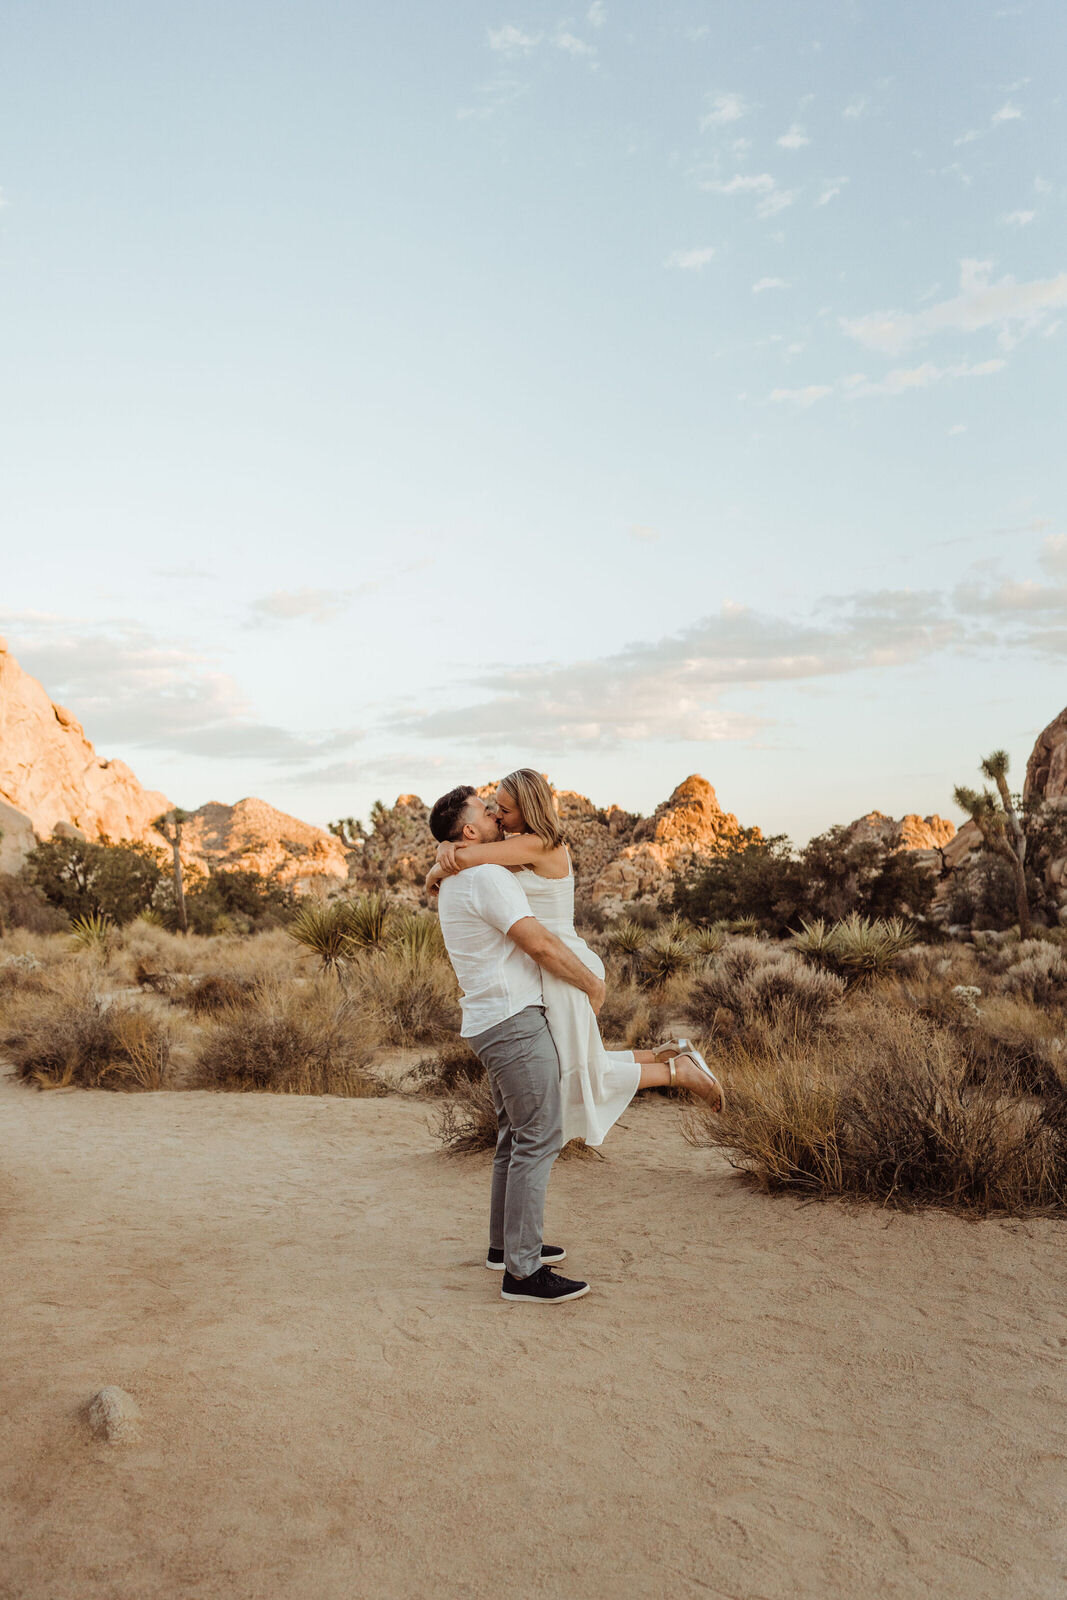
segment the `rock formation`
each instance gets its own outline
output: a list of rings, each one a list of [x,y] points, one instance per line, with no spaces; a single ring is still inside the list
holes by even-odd
[[[744,832],[735,815],[721,811],[714,788],[704,778],[694,774],[683,781],[649,818],[636,819],[627,842],[624,829],[618,834],[622,847],[608,860],[591,885],[592,900],[609,908],[612,902],[620,903],[655,894],[668,885],[673,874],[726,853]]]
[[[162,793],[145,790],[124,762],[99,758],[75,716],[51,700],[42,686],[21,668],[0,639],[0,827],[4,829],[3,870],[14,870],[36,838],[47,838],[59,823],[71,824],[89,838],[150,839],[150,822],[171,804]]]
[[[1037,802],[1067,799],[1067,707],[1039,735],[1027,764],[1024,786],[1024,798]]]
[[[281,812],[264,801],[248,797],[231,806],[212,801],[197,809],[182,826],[182,859],[187,865],[228,870],[250,870],[272,878],[299,893],[315,888],[329,890],[341,887],[348,879],[348,854],[339,840],[326,831]]]

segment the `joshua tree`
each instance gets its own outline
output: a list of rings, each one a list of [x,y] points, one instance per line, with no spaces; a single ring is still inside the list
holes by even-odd
[[[1008,862],[1013,871],[1020,935],[1023,940],[1031,934],[1031,917],[1025,873],[1027,846],[1026,830],[1008,786],[1007,777],[1009,758],[1004,750],[995,751],[981,762],[980,771],[996,785],[996,795],[987,788],[980,792],[965,786],[957,786],[954,791],[955,802],[967,812],[979,830],[985,848]]]
[[[191,813],[179,807],[175,807],[153,820],[152,827],[164,837],[171,846],[173,855],[173,873],[176,910],[180,929],[184,933],[188,933],[188,922],[185,902],[180,848],[182,824],[191,818]]]
[[[366,838],[365,830],[362,824],[358,819],[351,817],[345,817],[328,823],[327,827],[329,832],[340,840],[346,848],[351,849]]]

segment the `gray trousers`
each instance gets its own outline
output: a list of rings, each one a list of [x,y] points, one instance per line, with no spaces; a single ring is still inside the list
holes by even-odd
[[[550,1170],[562,1146],[560,1064],[542,1006],[530,1006],[468,1042],[486,1067],[497,1115],[498,1133],[493,1169],[490,1218],[490,1248],[503,1248],[506,1268],[516,1277],[526,1277],[539,1270],[544,1208]]]

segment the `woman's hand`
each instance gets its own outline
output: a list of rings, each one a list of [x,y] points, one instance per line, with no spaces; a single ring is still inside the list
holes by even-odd
[[[439,845],[437,852],[437,864],[443,875],[454,875],[460,870],[456,858],[457,845],[450,841],[445,841]]]
[[[424,888],[427,893],[431,895],[436,895],[439,890],[441,881],[445,875],[436,863],[429,871],[424,880]]]

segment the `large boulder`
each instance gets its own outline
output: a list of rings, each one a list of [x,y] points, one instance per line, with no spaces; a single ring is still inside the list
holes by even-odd
[[[14,870],[37,839],[49,837],[58,823],[72,824],[89,838],[157,840],[151,829],[152,820],[171,805],[163,793],[144,789],[124,762],[99,758],[74,715],[52,701],[40,683],[25,672],[0,638],[0,800],[8,809],[0,821],[5,832],[4,855],[5,870]],[[25,820],[20,824],[12,823],[12,809]]]
[[[1024,797],[1035,802],[1067,799],[1067,707],[1038,736],[1027,764],[1024,786]]]

